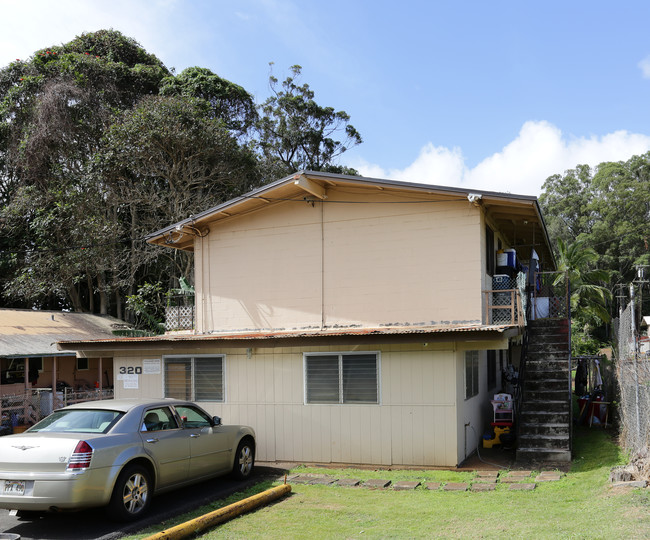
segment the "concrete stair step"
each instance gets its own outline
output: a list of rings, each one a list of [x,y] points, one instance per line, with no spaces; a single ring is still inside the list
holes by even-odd
[[[571,451],[564,449],[532,448],[526,448],[522,449],[517,449],[516,456],[517,461],[536,462],[566,463],[571,461]]]
[[[540,391],[549,390],[553,391],[558,390],[565,390],[568,396],[569,386],[568,376],[566,379],[555,379],[557,378],[540,380],[531,380],[531,374],[527,373],[523,386],[524,391]]]
[[[520,414],[520,422],[524,424],[534,423],[551,424],[564,424],[569,425],[570,421],[570,413],[568,410],[565,412],[551,412],[535,410],[527,410],[525,403]]]
[[[546,434],[548,435],[532,434],[520,434],[518,438],[518,449],[531,448],[560,449],[570,450],[570,444],[569,435],[554,435]]]
[[[568,342],[569,332],[562,329],[554,328],[535,328],[529,329],[529,338],[547,337],[562,339]]]
[[[519,432],[522,435],[528,435],[533,436],[541,434],[548,435],[553,435],[569,437],[570,435],[570,426],[566,423],[520,423]]]
[[[526,365],[524,375],[527,379],[532,377],[534,375],[535,380],[558,380],[569,381],[569,373],[567,369],[558,369],[552,366],[546,366],[539,364],[541,365],[534,366]]]
[[[541,328],[546,328],[550,327],[559,328],[564,328],[568,330],[568,319],[554,319],[549,318],[545,319],[535,319],[530,321],[529,323],[531,327],[536,329]]]
[[[526,359],[526,365],[531,364],[554,362],[560,363],[568,367],[570,355],[568,351],[546,351],[548,350],[540,351],[530,351],[529,349]]]
[[[541,411],[549,413],[568,413],[570,409],[570,403],[566,400],[543,400],[539,401],[535,400],[527,400],[522,405],[522,411]]]
[[[570,353],[567,344],[541,343],[529,344],[528,353],[528,358],[532,358],[538,355],[547,357],[553,355],[554,355],[568,359]]]
[[[523,397],[525,402],[533,401],[533,402],[556,401],[567,401],[567,388],[560,390],[525,390]]]

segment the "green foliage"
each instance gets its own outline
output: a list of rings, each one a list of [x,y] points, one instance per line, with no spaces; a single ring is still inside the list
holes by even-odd
[[[299,84],[297,80],[301,74],[301,66],[295,65],[291,67],[291,75],[280,84],[274,76],[270,75],[270,86],[272,94],[261,106],[261,117],[257,125],[259,136],[259,146],[264,162],[275,172],[283,172],[287,174],[299,170],[307,170],[322,171],[333,165],[333,161],[348,149],[361,143],[362,139],[359,133],[349,122],[350,116],[345,111],[336,111],[331,107],[323,107],[314,101],[315,94],[308,84]]]
[[[137,293],[126,297],[127,307],[134,315],[136,329],[148,331],[158,334],[164,333],[164,318],[166,302],[166,296],[163,291],[162,284],[158,282],[154,284],[146,283],[138,288]]]
[[[191,67],[186,69],[178,75],[166,77],[161,83],[160,94],[164,96],[183,96],[203,99],[211,105],[213,117],[224,122],[225,126],[239,134],[246,134],[258,117],[252,96],[242,87],[220,77],[207,68]]]
[[[560,175],[551,176],[545,181],[540,201],[552,240],[556,242],[556,252],[562,268],[578,270],[571,277],[573,314],[581,329],[585,329],[585,343],[589,343],[591,339],[604,340],[608,334],[605,324],[619,308],[610,301],[635,279],[637,265],[647,265],[650,261],[650,152],[641,156],[634,156],[624,162],[605,162],[592,169],[585,165],[581,165]]]
[[[568,276],[571,290],[570,296],[572,312],[583,319],[596,318],[605,323],[609,322],[610,315],[606,305],[613,295],[603,284],[609,283],[610,271],[599,269],[594,267],[598,260],[598,255],[594,249],[585,247],[581,240],[568,245],[560,238],[557,242],[558,258],[558,270],[563,272],[556,280],[556,285],[564,280],[564,276]]]
[[[608,345],[592,335],[596,329],[593,323],[583,323],[575,318],[572,322],[571,338],[572,356],[588,356],[597,355],[601,349]]]
[[[104,132],[117,111],[130,108],[141,96],[156,92],[160,81],[168,72],[159,60],[145,51],[133,40],[115,31],[102,31],[83,35],[67,44],[38,51],[27,61],[16,61],[0,71],[0,176],[1,180],[0,235],[10,238],[7,248],[12,250],[11,273],[2,275],[4,295],[27,305],[64,305],[78,311],[85,310],[94,311],[94,297],[100,295],[104,313],[109,293],[128,285],[129,278],[121,267],[124,260],[119,242],[121,237],[119,224],[112,209],[106,205],[105,190],[93,172],[93,160],[99,150]]]
[[[108,62],[122,63],[131,68],[140,64],[163,67],[163,63],[155,56],[146,51],[133,39],[123,36],[119,31],[111,30],[100,30],[93,33],[84,33],[62,47],[62,51],[105,58]]]
[[[202,67],[190,67],[175,77],[156,56],[147,52],[136,41],[112,29],[83,34],[68,43],[41,49],[28,59],[12,62],[0,71],[0,290],[4,305],[109,313],[120,316],[124,296],[132,296],[139,284],[159,281],[172,288],[180,276],[191,275],[192,254],[147,246],[143,240],[146,234],[202,211],[259,185],[263,180],[273,180],[301,167],[349,173],[357,172],[331,162],[348,146],[333,136],[341,130],[353,145],[362,141],[345,113],[315,104],[310,86],[294,83],[301,70],[296,66],[279,91],[273,81],[274,96],[265,105],[267,114],[260,125],[252,96],[243,88]],[[259,125],[267,126],[259,145],[250,138]],[[288,138],[297,146],[287,151]]]
[[[129,215],[141,224],[132,234],[138,235],[158,229],[163,224],[173,223],[235,196],[257,182],[257,171],[254,156],[247,148],[239,145],[220,120],[210,115],[211,105],[203,99],[181,96],[151,96],[142,99],[135,107],[124,112],[106,132],[97,164],[105,180],[110,199],[124,209],[130,209]]]

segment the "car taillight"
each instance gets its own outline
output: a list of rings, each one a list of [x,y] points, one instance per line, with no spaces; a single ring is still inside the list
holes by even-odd
[[[79,441],[70,457],[67,468],[68,470],[85,469],[89,467],[92,458],[93,448],[85,441]]]

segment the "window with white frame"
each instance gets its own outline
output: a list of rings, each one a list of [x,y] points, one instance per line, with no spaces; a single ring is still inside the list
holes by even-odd
[[[465,352],[465,358],[464,362],[465,366],[465,399],[468,399],[478,394],[479,390],[479,385],[478,381],[479,377],[479,351],[475,350]]]
[[[225,355],[211,355],[209,356],[170,356],[164,358],[164,391],[165,397],[195,401],[224,401],[224,373]]]
[[[342,404],[379,403],[379,353],[355,353],[321,354],[304,354],[305,370],[305,402],[311,404]]]

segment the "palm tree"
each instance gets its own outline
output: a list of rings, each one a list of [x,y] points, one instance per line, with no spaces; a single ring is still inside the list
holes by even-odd
[[[611,291],[601,284],[609,282],[611,275],[610,271],[594,268],[599,256],[593,248],[585,247],[583,242],[579,240],[568,246],[562,239],[558,239],[558,270],[562,272],[555,280],[555,285],[562,283],[568,277],[571,289],[570,299],[572,312],[580,315],[581,319],[595,318],[606,324],[611,319],[607,304],[612,296]]]

